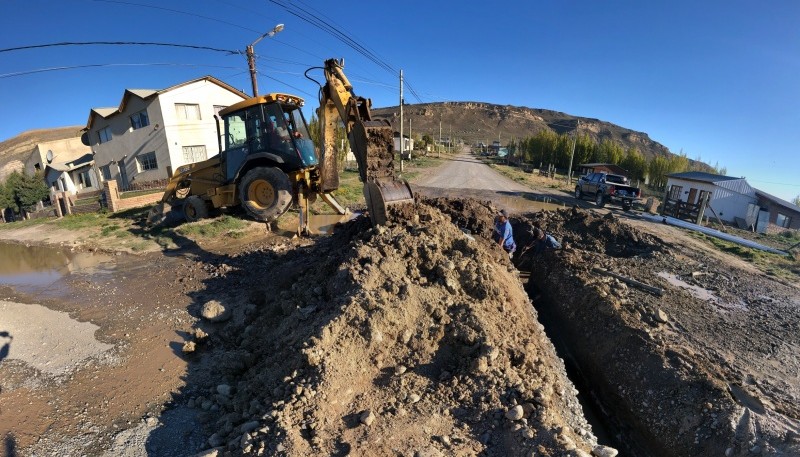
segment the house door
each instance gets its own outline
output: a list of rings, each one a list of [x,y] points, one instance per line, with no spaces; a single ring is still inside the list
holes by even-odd
[[[691,188],[688,195],[687,202],[690,204],[694,204],[696,203],[696,199],[697,189],[693,188]]]
[[[120,181],[119,186],[122,188],[119,190],[126,190],[128,187],[128,180],[127,171],[124,158],[119,159],[118,163],[120,175]]]

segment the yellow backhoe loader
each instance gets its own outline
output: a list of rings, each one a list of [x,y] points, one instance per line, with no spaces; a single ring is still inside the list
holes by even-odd
[[[290,94],[273,93],[244,100],[221,111],[220,154],[208,160],[179,167],[169,181],[161,202],[150,211],[150,223],[161,223],[169,212],[178,212],[188,221],[195,221],[208,216],[210,209],[241,205],[254,220],[265,222],[273,222],[294,203],[300,208],[299,233],[308,233],[309,204],[319,197],[340,214],[347,212],[331,194],[340,186],[335,150],[335,127],[343,122],[358,167],[368,212],[374,226],[387,222],[387,206],[414,201],[408,182],[395,178],[394,168],[393,131],[388,121],[374,121],[370,113],[371,101],[355,95],[352,86],[342,71],[343,63],[331,58],[324,65],[325,84],[321,87],[320,104],[317,112],[321,129],[321,147],[318,153],[309,135],[307,125],[301,110],[304,100]]]

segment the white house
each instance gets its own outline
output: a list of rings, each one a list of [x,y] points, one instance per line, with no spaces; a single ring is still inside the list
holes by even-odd
[[[44,178],[48,186],[52,192],[67,191],[72,195],[99,190],[100,186],[93,166],[94,162],[91,154],[86,154],[76,159],[63,162],[51,162],[46,165],[44,173]]]
[[[750,219],[752,215],[748,216],[748,209],[752,211],[753,205],[757,205],[757,198],[755,190],[746,182],[745,178],[740,178],[718,175],[704,172],[692,171],[691,172],[675,173],[667,175],[668,200],[679,200],[692,204],[700,204],[707,193],[710,193],[709,204],[704,213],[705,217],[713,217],[713,211],[724,221],[733,223],[737,217],[743,220]]]
[[[73,195],[81,193],[99,190],[99,180],[93,168],[94,163],[90,148],[82,143],[80,137],[70,138],[40,143],[36,145],[25,163],[25,172],[32,175],[38,172],[43,172],[45,181],[52,191],[67,191]]]
[[[102,180],[116,179],[123,190],[137,183],[166,179],[181,165],[201,161],[219,153],[219,139],[215,116],[222,109],[245,99],[248,95],[211,76],[206,76],[161,90],[137,89],[126,89],[118,108],[95,108],[91,110],[84,132],[84,143],[91,147],[96,167]]]

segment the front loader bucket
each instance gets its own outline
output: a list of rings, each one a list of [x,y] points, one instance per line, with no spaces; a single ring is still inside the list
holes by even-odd
[[[384,180],[371,181],[364,184],[364,194],[367,206],[373,226],[382,225],[386,224],[388,217],[387,209],[389,206],[410,203],[414,202],[412,192],[407,182],[393,179],[382,179]]]

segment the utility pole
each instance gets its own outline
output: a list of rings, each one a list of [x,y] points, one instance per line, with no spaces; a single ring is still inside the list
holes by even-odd
[[[452,139],[452,125],[449,125],[449,129],[448,146],[448,152],[451,152],[452,148],[452,144],[453,140]]]
[[[569,165],[567,176],[567,183],[571,185],[572,168],[574,156],[577,140],[578,133],[578,129],[580,124],[580,120],[578,118],[576,125],[575,133],[575,137],[573,143]]]
[[[402,172],[404,168],[404,162],[403,160],[405,156],[404,151],[403,125],[404,124],[403,115],[403,71],[401,68],[399,77],[400,87],[400,94],[399,98],[400,110],[400,133],[399,131],[400,139],[399,137],[400,145],[400,171]]]
[[[278,24],[270,31],[263,34],[256,40],[246,47],[246,52],[251,80],[253,96],[258,97],[258,88],[257,83],[255,58],[254,49],[254,45],[266,37],[271,37],[284,29],[284,24]]]
[[[411,126],[411,118],[410,116],[408,121],[409,125],[409,129],[408,133],[410,141],[410,145],[409,156],[410,158],[410,155],[413,151],[413,146],[411,143],[411,141],[413,141]]]
[[[439,133],[439,140],[437,148],[437,157],[440,157],[440,148],[442,145],[442,123],[441,116],[440,114]]]

